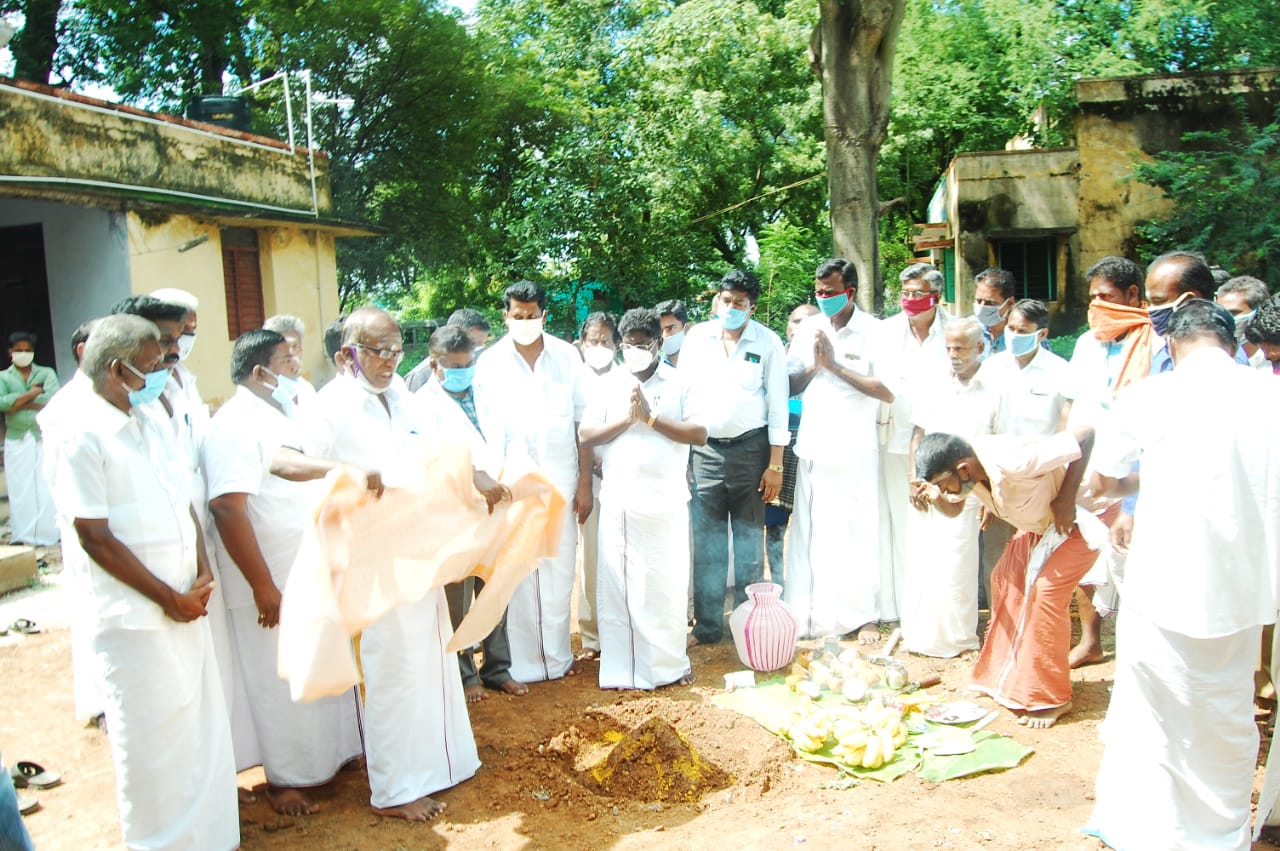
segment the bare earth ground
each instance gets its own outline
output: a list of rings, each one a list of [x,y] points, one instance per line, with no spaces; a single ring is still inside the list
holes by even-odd
[[[926,783],[910,775],[887,785],[869,781],[839,789],[835,770],[794,759],[788,746],[751,721],[709,704],[727,672],[742,668],[730,643],[695,650],[692,657],[698,680],[692,687],[671,687],[652,694],[603,692],[596,687],[594,662],[580,676],[534,686],[527,697],[496,695],[472,708],[472,721],[483,765],[476,777],[441,795],[449,809],[432,824],[411,824],[372,815],[364,771],[343,774],[318,796],[323,810],[305,819],[276,816],[264,802],[260,769],[240,775],[241,786],[258,788],[259,800],[240,811],[244,849],[472,849],[797,848],[1098,849],[1101,844],[1077,832],[1091,811],[1094,777],[1101,751],[1097,732],[1107,704],[1111,662],[1076,672],[1076,710],[1055,728],[1031,732],[1003,714],[991,728],[1032,746],[1036,752],[1015,770],[940,784]],[[54,572],[35,589],[0,597],[0,624],[27,616],[47,627],[41,635],[0,637],[0,677],[10,698],[0,706],[0,745],[8,762],[31,759],[63,774],[63,786],[38,793],[43,808],[26,819],[38,847],[49,851],[112,848],[120,846],[111,762],[106,736],[73,720],[69,652],[61,575]],[[703,758],[732,777],[728,786],[690,802],[658,802],[662,789],[640,779],[601,795],[576,778],[566,744],[602,742],[656,715],[674,725]],[[943,676],[942,692],[962,693],[972,661],[972,654],[959,660],[907,659],[913,677],[935,672]],[[46,556],[57,570],[56,548]],[[1254,849],[1277,847],[1262,841]]]

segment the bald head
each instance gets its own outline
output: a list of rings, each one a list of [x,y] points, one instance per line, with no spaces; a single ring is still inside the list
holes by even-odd
[[[389,388],[396,369],[403,357],[403,341],[400,329],[394,318],[387,312],[375,306],[366,306],[355,311],[344,321],[341,353],[342,366],[362,381],[371,392],[380,393]]]
[[[1202,256],[1191,252],[1175,251],[1158,256],[1148,267],[1145,285],[1149,302],[1154,308],[1172,302],[1189,292],[1191,298],[1212,299],[1217,289],[1211,270]]]

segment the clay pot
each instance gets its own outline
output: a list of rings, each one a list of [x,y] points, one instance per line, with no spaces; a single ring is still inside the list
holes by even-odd
[[[729,622],[738,655],[742,663],[753,670],[765,672],[777,670],[788,666],[794,658],[798,622],[780,598],[782,587],[773,583],[763,582],[750,585],[745,589],[749,599],[732,612]]]

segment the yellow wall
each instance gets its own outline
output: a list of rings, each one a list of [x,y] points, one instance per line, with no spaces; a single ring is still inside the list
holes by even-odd
[[[219,225],[178,214],[161,221],[145,220],[135,212],[128,213],[131,289],[136,294],[146,294],[168,286],[190,291],[200,302],[197,343],[186,365],[195,373],[203,397],[215,409],[235,391],[230,376],[230,357],[234,340],[229,338]],[[258,229],[265,316],[283,312],[300,317],[306,325],[303,371],[307,378],[328,377],[322,370],[324,359],[321,334],[325,325],[337,317],[339,313],[334,238],[330,233],[290,227],[263,227]],[[177,248],[203,235],[209,239],[183,252]]]

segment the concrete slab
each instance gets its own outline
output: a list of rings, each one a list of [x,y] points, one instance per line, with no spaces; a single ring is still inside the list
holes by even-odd
[[[38,577],[37,559],[35,549],[28,546],[0,545],[0,594],[25,587]]]

